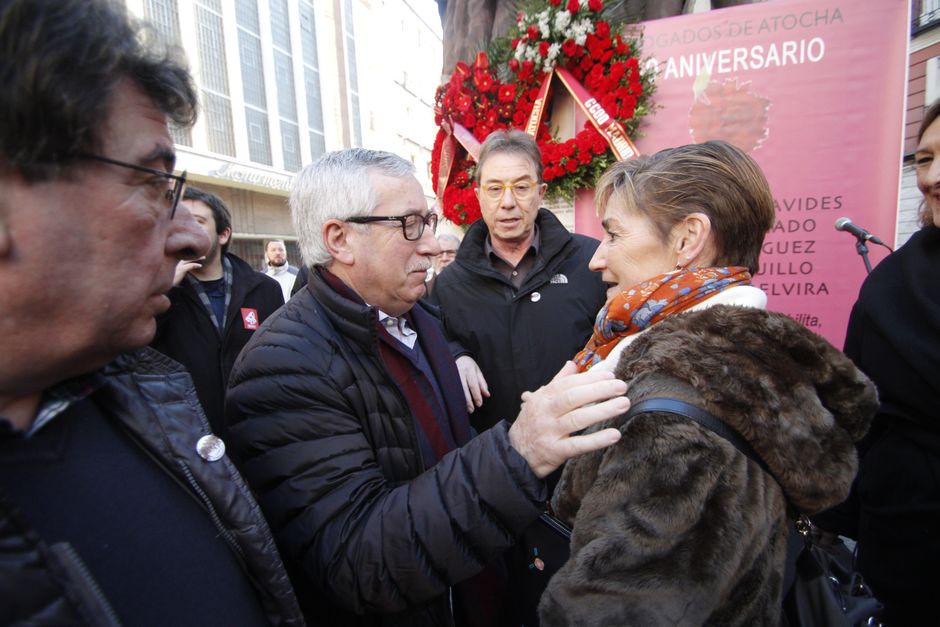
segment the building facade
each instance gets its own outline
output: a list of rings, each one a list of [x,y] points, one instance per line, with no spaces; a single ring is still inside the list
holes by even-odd
[[[429,176],[430,153],[436,129],[433,124],[433,94],[439,78],[442,51],[441,28],[435,0],[125,0],[129,12],[149,22],[163,39],[184,51],[200,92],[200,116],[192,130],[173,129],[178,154],[177,165],[193,184],[220,195],[232,209],[234,234],[231,250],[259,269],[263,263],[263,242],[273,238],[285,239],[291,264],[301,263],[286,201],[294,173],[326,151],[358,146],[388,150],[413,161],[430,203],[433,197]]]

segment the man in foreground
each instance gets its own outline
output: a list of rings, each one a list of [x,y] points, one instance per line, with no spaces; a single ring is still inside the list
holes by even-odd
[[[225,456],[223,443],[209,434],[188,375],[177,363],[145,347],[155,333],[155,316],[165,311],[177,262],[206,254],[208,239],[185,208],[177,206],[186,177],[173,174],[175,154],[166,119],[188,126],[195,118],[196,94],[186,69],[140,44],[137,32],[113,3],[100,0],[6,0],[0,4],[0,74],[5,80],[0,102],[0,284],[4,313],[0,320],[0,588],[0,625],[196,624],[229,625],[303,624],[267,527],[245,485]]]
[[[549,385],[524,395],[523,407],[511,428],[505,421],[472,440],[460,378],[436,317],[422,303],[425,275],[440,247],[434,236],[437,215],[429,212],[412,164],[390,153],[356,149],[326,154],[297,175],[289,201],[306,264],[312,267],[309,284],[263,325],[241,355],[232,373],[226,407],[233,450],[273,528],[309,620],[320,619],[332,625],[453,625],[455,620],[487,625],[497,618],[486,576],[468,581],[496,559],[542,511],[547,490],[542,479],[571,456],[613,444],[620,432],[607,429],[588,435],[570,435],[626,410],[625,385],[606,374],[574,375],[569,363]]]

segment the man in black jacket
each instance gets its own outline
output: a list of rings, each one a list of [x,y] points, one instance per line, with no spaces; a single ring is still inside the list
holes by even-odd
[[[244,482],[224,454],[224,443],[210,434],[188,375],[176,362],[146,347],[155,332],[155,316],[165,311],[177,261],[205,255],[209,242],[186,208],[177,205],[186,174],[174,174],[175,153],[166,118],[186,128],[195,118],[197,95],[187,70],[143,42],[116,3],[105,0],[5,0],[0,3],[0,121],[0,330],[0,618],[2,625],[233,625],[304,624],[268,527]]]
[[[620,432],[607,429],[588,435],[570,435],[628,408],[624,384],[598,372],[576,375],[570,362],[549,385],[528,394],[512,427],[504,422],[472,439],[458,373],[434,311],[421,302],[426,272],[440,247],[433,234],[438,216],[430,212],[411,163],[388,153],[355,149],[326,154],[297,175],[289,201],[305,262],[311,265],[310,282],[257,331],[234,366],[226,402],[231,448],[273,527],[307,617],[335,625],[418,625],[491,624],[496,615],[487,575],[469,582],[509,546],[522,529],[537,518],[547,495],[543,478],[571,456],[614,443]]]
[[[168,293],[171,303],[169,311],[158,319],[158,328],[152,347],[181,363],[191,374],[201,403],[215,433],[224,436],[223,406],[225,391],[231,369],[239,353],[263,321],[284,303],[283,293],[277,281],[253,269],[245,262],[227,251],[232,235],[231,216],[228,208],[219,196],[188,185],[181,201],[210,238],[210,248],[204,259],[183,261],[178,264],[174,288]]]
[[[539,208],[547,187],[542,178],[541,154],[535,140],[521,131],[498,131],[490,135],[483,144],[476,173],[482,218],[472,225],[464,238],[454,262],[436,281],[430,299],[441,307],[447,335],[461,346],[457,354],[472,424],[480,432],[518,413],[521,395],[548,382],[559,368],[582,348],[592,332],[594,319],[606,300],[606,288],[598,273],[589,271],[588,263],[600,242],[582,235],[569,233],[551,212]]]

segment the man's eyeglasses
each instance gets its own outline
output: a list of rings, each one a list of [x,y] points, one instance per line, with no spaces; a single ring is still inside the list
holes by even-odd
[[[83,159],[98,161],[154,175],[147,183],[151,188],[154,199],[158,198],[165,203],[170,213],[170,221],[174,218],[176,210],[186,182],[186,174],[185,170],[181,175],[175,175],[169,172],[129,163],[92,154],[85,153],[78,156]],[[169,181],[173,185],[167,186]]]
[[[410,214],[399,216],[376,216],[354,217],[345,221],[360,224],[388,221],[400,222],[404,238],[409,241],[416,241],[420,239],[424,233],[425,227],[429,227],[432,233],[436,232],[436,228],[438,223],[438,214],[434,213],[429,213],[424,216],[417,214]]]
[[[525,179],[512,183],[490,182],[480,188],[485,198],[491,201],[498,201],[504,196],[504,190],[508,188],[515,199],[519,202],[524,202],[529,200],[535,196],[539,187],[538,182],[531,179]]]

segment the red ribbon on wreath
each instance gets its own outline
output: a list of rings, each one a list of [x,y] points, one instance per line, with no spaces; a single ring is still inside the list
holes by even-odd
[[[546,74],[541,84],[539,94],[535,101],[525,131],[535,138],[542,119],[551,80],[556,75],[588,119],[605,139],[618,160],[626,160],[639,156],[640,152],[629,138],[624,128],[614,117],[607,113],[600,104],[569,71],[561,67],[557,67],[550,73]]]

